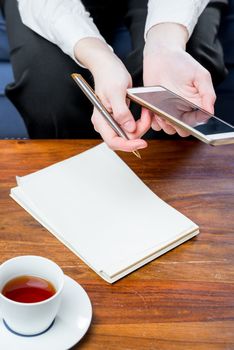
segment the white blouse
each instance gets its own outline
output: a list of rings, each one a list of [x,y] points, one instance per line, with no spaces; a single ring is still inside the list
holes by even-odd
[[[94,37],[106,41],[99,32],[90,15],[80,0],[18,0],[19,9],[22,20],[24,24],[40,35],[58,46],[67,54],[75,60],[74,53],[75,44],[81,39],[88,37]],[[197,22],[199,16],[206,6],[209,0],[148,0],[148,12],[145,29],[145,35],[151,27],[160,23],[164,23],[169,22],[181,24],[187,28],[190,36]]]

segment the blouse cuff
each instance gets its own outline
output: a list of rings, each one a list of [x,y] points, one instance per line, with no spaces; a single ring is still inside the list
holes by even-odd
[[[190,37],[192,33],[197,22],[199,16],[206,6],[209,0],[197,1],[199,0],[181,0],[173,1],[159,0],[149,1],[148,6],[148,14],[146,22],[145,31],[145,40],[149,30],[154,26],[158,24],[165,23],[174,23],[182,25],[186,28],[188,32],[188,36]]]

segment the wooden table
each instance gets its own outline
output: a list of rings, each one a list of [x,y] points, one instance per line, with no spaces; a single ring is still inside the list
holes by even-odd
[[[63,141],[0,141],[0,262],[18,255],[27,254],[34,254],[46,256],[59,264],[65,273],[77,281],[85,288],[91,299],[93,307],[93,318],[91,326],[85,337],[74,349],[103,350],[159,350],[192,349],[201,350],[234,349],[234,145],[213,148],[197,141],[182,139],[178,141],[163,140],[150,142],[148,149],[141,152],[143,159],[139,160],[131,154],[120,155],[145,183],[164,200],[186,215],[200,226],[200,235],[157,259],[112,285],[107,284],[9,197],[10,188],[15,186],[15,175],[22,176],[81,152],[97,144],[98,141],[67,140]]]

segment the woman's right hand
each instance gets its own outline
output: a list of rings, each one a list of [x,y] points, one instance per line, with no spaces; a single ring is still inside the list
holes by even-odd
[[[126,140],[116,134],[99,112],[94,108],[92,120],[95,130],[100,133],[103,139],[112,150],[120,150],[130,152],[139,149],[147,147],[147,142],[139,138],[150,128],[151,120],[147,113],[143,114],[139,120],[135,121],[128,107],[126,99],[126,90],[132,86],[132,82],[131,77],[123,64],[115,54],[111,50],[105,42],[95,38],[86,38],[81,40],[76,44],[75,51],[75,56],[80,63],[90,70],[94,78],[95,88],[95,92],[103,104],[124,131],[128,134],[129,140]]]

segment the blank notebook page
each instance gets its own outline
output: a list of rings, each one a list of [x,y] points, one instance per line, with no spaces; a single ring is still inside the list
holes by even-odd
[[[158,198],[133,172],[120,158],[103,143],[83,153],[29,175],[19,178],[18,183],[19,187],[12,189],[13,196],[21,198],[27,208],[39,218],[56,235],[75,251],[93,268],[97,271],[101,271],[110,276],[133,264],[146,256],[164,247],[198,227],[193,222]]]

